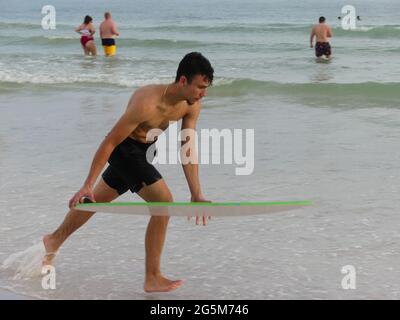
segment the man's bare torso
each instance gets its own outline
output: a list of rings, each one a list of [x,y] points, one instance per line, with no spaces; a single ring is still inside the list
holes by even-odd
[[[105,39],[114,38],[115,34],[114,34],[113,30],[115,30],[115,23],[110,19],[103,21],[100,25],[100,35],[102,39]]]
[[[167,89],[167,85],[150,85],[140,88],[137,93],[152,97],[149,101],[149,103],[144,112],[148,112],[150,116],[150,120],[145,121],[139,124],[133,132],[128,136],[138,141],[145,143],[149,143],[151,141],[146,141],[146,136],[149,131],[153,129],[160,129],[165,132],[171,122],[178,121],[187,115],[191,108],[195,107],[194,105],[190,106],[185,100],[173,106],[170,106],[165,103],[165,90]],[[130,102],[127,108],[133,107]]]
[[[317,42],[329,42],[329,38],[331,37],[331,31],[330,27],[326,24],[325,23],[321,23],[319,24],[314,26],[313,29],[314,32],[316,36]]]

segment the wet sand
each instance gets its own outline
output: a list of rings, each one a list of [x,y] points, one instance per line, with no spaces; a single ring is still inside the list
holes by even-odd
[[[4,289],[0,288],[0,300],[35,300],[35,299],[31,297],[18,294],[12,292]]]

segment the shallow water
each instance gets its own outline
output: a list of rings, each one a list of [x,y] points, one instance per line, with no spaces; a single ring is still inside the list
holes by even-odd
[[[321,108],[268,101],[261,104],[244,105],[244,98],[233,99],[222,108],[219,98],[209,98],[200,121],[200,127],[254,127],[256,134],[255,173],[249,176],[235,176],[234,165],[203,165],[200,170],[203,189],[208,198],[216,201],[307,200],[314,200],[314,207],[289,212],[260,216],[212,219],[208,227],[197,227],[182,218],[172,218],[163,259],[163,270],[169,276],[188,280],[183,288],[170,295],[155,296],[162,299],[205,298],[231,299],[326,298],[398,298],[398,204],[391,199],[399,192],[398,177],[398,151],[392,148],[399,136],[398,109],[392,108],[359,109]],[[116,96],[112,103],[111,92],[80,94],[66,92],[57,94],[33,93],[15,97],[2,106],[1,141],[2,190],[1,261],[39,241],[42,234],[51,231],[63,220],[69,198],[81,184],[96,146],[123,109],[123,101],[129,98],[128,92]],[[1,270],[3,286],[13,287],[18,292],[42,298],[137,299],[155,297],[142,293],[144,254],[143,242],[147,217],[98,214],[66,243],[57,259],[57,290],[49,292],[41,289],[41,279],[15,280],[17,267]],[[180,165],[160,165],[159,169],[170,186],[176,201],[188,201],[189,194]],[[343,291],[341,267],[351,264],[357,269],[357,290]],[[121,200],[138,200],[137,196],[126,194]],[[241,113],[241,118],[233,117],[234,113]],[[48,102],[53,99],[59,101],[54,105]]]

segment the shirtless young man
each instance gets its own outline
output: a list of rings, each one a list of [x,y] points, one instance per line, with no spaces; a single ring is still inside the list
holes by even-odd
[[[146,160],[146,151],[153,144],[146,141],[146,134],[152,129],[158,128],[162,130],[167,129],[170,121],[177,121],[182,119],[182,129],[195,129],[200,110],[201,100],[206,94],[207,88],[212,84],[214,71],[209,61],[199,53],[193,52],[186,55],[180,63],[177,72],[175,82],[167,85],[148,85],[138,89],[132,96],[125,112],[102,142],[95,155],[88,175],[82,187],[71,199],[69,203],[70,210],[67,214],[62,224],[54,232],[43,237],[46,254],[42,260],[43,265],[51,265],[59,248],[69,236],[91,218],[94,213],[81,211],[74,208],[84,196],[98,202],[111,202],[119,196],[129,190],[136,193],[147,202],[173,202],[173,197],[163,178],[154,166]],[[176,289],[183,283],[179,280],[173,281],[166,278],[160,272],[160,259],[166,233],[169,217],[161,216],[152,216],[148,225],[145,238],[145,247],[146,257],[144,291],[149,292],[166,292]],[[197,161],[182,166],[190,189],[192,202],[205,202],[200,186]],[[108,160],[109,165],[103,173],[102,177],[94,188],[92,188]],[[206,217],[202,217],[205,226]]]
[[[104,16],[105,20],[100,24],[100,36],[102,40],[102,45],[106,56],[111,56],[116,54],[116,51],[115,36],[119,36],[119,32],[118,31],[115,23],[112,19],[111,14],[110,12],[105,12]]]
[[[325,23],[325,17],[320,17],[319,20],[319,24],[316,25],[312,27],[310,38],[310,47],[313,48],[313,41],[314,37],[316,37],[316,41],[315,52],[316,57],[320,57],[324,55],[327,57],[325,58],[330,58],[330,57],[332,53],[331,46],[330,46],[328,38],[331,38],[333,36],[331,28]]]

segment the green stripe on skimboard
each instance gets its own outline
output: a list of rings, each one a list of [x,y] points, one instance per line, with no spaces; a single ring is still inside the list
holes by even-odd
[[[76,209],[83,211],[124,214],[144,215],[165,216],[192,216],[199,215],[222,216],[238,216],[264,214],[292,210],[312,205],[312,201],[274,201],[272,202],[184,202],[122,202],[100,203],[84,203],[76,205]]]

